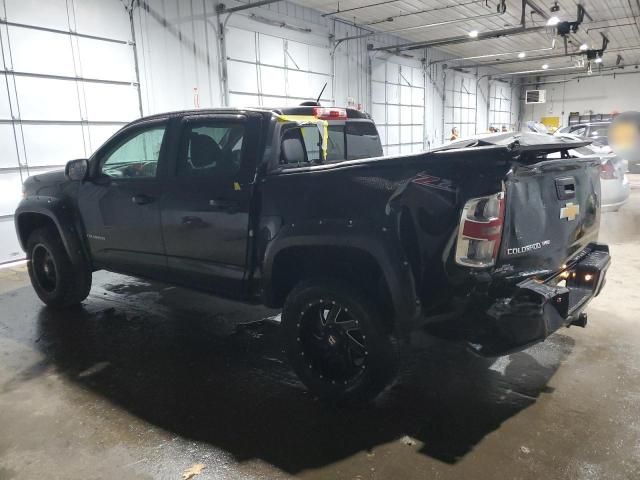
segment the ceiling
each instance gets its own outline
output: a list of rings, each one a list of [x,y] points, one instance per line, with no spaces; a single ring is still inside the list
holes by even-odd
[[[412,42],[431,42],[461,36],[467,38],[470,31],[475,30],[482,34],[520,26],[522,4],[520,0],[505,0],[506,12],[497,15],[498,0],[342,0],[338,1],[316,0],[305,0],[304,5],[326,13],[341,12],[330,15],[375,31],[392,33],[404,39],[397,44]],[[581,2],[591,19],[585,17],[577,33],[567,36],[568,52],[577,52],[580,45],[586,42],[592,49],[600,49],[602,45],[601,33],[608,37],[609,43],[601,64],[592,64],[594,71],[599,68],[608,69],[616,66],[618,55],[622,56],[621,63],[628,69],[640,63],[640,0],[584,0],[580,2],[573,0],[531,0],[526,8],[526,27],[546,27],[546,17],[556,16],[562,21],[575,21],[577,17],[577,5]],[[439,45],[437,48],[456,58],[500,54],[496,56],[447,62],[450,66],[470,67],[485,64],[498,72],[516,72],[540,70],[543,64],[549,65],[546,74],[584,72],[586,67],[574,69],[576,57],[565,56],[564,39],[556,35],[554,28],[542,28],[538,31],[487,39],[470,39],[464,43]],[[367,41],[376,47],[385,46],[379,37],[373,36]],[[433,27],[422,26],[452,20],[462,21]],[[423,50],[405,50],[404,53],[420,56]],[[552,13],[550,8],[556,2],[560,10]],[[523,61],[517,55],[523,51],[527,52]],[[419,26],[415,29],[392,32],[394,30]],[[556,38],[555,48],[551,49],[553,38]],[[535,13],[536,6],[540,13]]]

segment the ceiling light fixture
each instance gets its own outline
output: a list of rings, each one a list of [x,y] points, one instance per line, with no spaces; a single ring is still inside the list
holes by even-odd
[[[526,57],[526,53],[525,52],[521,52],[519,53],[518,54],[518,58],[524,58]]]
[[[556,16],[551,16],[547,21],[546,25],[549,26],[554,26],[558,25],[559,21],[560,21],[558,17]]]
[[[588,46],[586,43],[582,43],[584,44],[580,45],[579,49],[580,51],[584,51],[588,50],[589,47]]]
[[[543,69],[545,70],[549,68],[549,65],[547,64],[543,64],[542,66],[542,70]]]
[[[473,38],[477,38],[479,32],[477,30],[473,30],[468,33],[469,37]]]

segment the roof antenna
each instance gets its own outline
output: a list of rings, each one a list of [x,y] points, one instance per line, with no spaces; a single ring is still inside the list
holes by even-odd
[[[316,102],[319,106],[320,104],[320,99],[323,93],[326,88],[327,84],[327,82],[325,82],[325,83],[317,98]]]

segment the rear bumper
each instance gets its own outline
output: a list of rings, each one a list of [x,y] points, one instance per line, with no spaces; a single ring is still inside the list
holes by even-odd
[[[528,279],[519,283],[511,297],[499,299],[493,303],[487,312],[489,327],[479,341],[470,344],[474,351],[482,355],[497,356],[520,350],[545,339],[559,328],[579,321],[581,314],[591,299],[599,294],[606,282],[606,273],[611,261],[607,245],[592,244],[583,251],[576,261],[544,281]]]

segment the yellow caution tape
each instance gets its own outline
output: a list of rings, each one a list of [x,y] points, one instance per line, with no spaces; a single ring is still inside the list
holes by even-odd
[[[277,117],[279,121],[294,122],[301,124],[315,124],[322,133],[322,140],[321,149],[323,162],[326,161],[328,146],[328,121],[319,119],[317,117],[309,115],[278,115]]]

